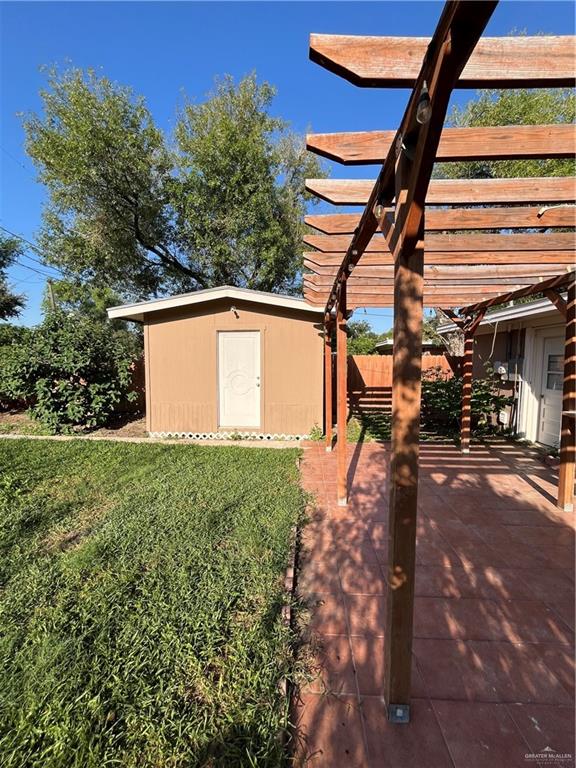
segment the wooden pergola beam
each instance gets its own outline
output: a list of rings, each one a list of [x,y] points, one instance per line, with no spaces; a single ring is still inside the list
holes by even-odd
[[[563,511],[572,512],[574,508],[574,491],[576,448],[576,431],[575,427],[576,411],[576,281],[572,280],[568,287],[566,307],[566,326],[564,356],[564,368],[560,450],[559,487],[557,505]]]
[[[392,308],[394,305],[394,298],[392,294],[384,294],[380,293],[374,294],[349,294],[347,298],[347,309],[351,311],[362,308]],[[445,295],[428,297],[424,295],[424,307],[431,308],[451,306],[455,309],[465,305],[470,302],[470,295],[461,295],[457,294],[449,297]],[[321,294],[305,289],[304,294],[305,300],[312,305],[322,308],[326,306],[327,294],[323,293]]]
[[[562,315],[566,320],[567,316],[567,302],[558,291],[557,289],[547,289],[543,291],[544,294],[551,302]]]
[[[495,265],[488,266],[482,265],[434,265],[424,264],[424,275],[425,281],[443,281],[450,282],[454,285],[461,280],[466,283],[472,280],[492,282],[505,281],[511,279],[526,279],[532,283],[545,275],[554,276],[566,270],[565,265],[557,264],[545,264],[541,265],[527,264]],[[394,267],[390,260],[386,265],[369,266],[365,264],[363,259],[353,270],[353,279],[374,277],[393,279]],[[311,270],[312,274],[326,278],[334,278],[337,271],[337,265],[327,266],[317,263],[314,259],[304,258],[304,267]],[[305,274],[303,278],[308,278],[309,274]]]
[[[487,293],[496,295],[500,295],[505,292],[533,286],[535,277],[531,276],[527,278],[510,277],[466,279],[461,277],[458,281],[458,288],[464,291],[475,292],[479,294]],[[393,276],[385,277],[357,276],[355,271],[354,275],[350,277],[348,282],[350,291],[371,291],[376,292],[381,289],[385,291],[389,289],[393,293],[394,283]],[[456,285],[449,279],[437,279],[430,277],[424,279],[424,291],[431,290],[438,294],[444,293],[449,294],[454,292]],[[333,284],[333,277],[313,274],[304,275],[304,285],[314,288],[331,288]]]
[[[532,251],[540,252],[566,250],[574,254],[575,242],[575,233],[503,234],[473,233],[475,234],[431,234],[425,236],[423,243],[426,254],[441,252],[465,251],[471,254],[471,262],[481,257],[482,252],[513,251],[517,252]],[[352,235],[318,235],[306,233],[302,238],[305,244],[322,252],[346,252],[352,243]],[[391,253],[383,234],[378,233],[373,236],[365,249],[365,253]]]
[[[432,180],[429,185],[426,202],[432,205],[490,205],[533,204],[542,206],[549,203],[574,203],[576,199],[576,180],[572,177],[540,177],[542,178],[484,179],[466,179]],[[306,190],[333,205],[367,206],[375,185],[374,180],[340,179],[330,178],[326,179],[306,179]]]
[[[426,232],[493,229],[554,228],[574,227],[576,223],[576,207],[568,205],[536,207],[518,207],[437,209],[427,206],[426,213]],[[317,214],[305,216],[305,224],[328,235],[336,235],[353,234],[360,222],[360,213],[344,213],[342,214]],[[386,208],[385,213],[393,213],[393,208]]]
[[[485,309],[522,298],[542,293],[550,289],[558,289],[567,286],[573,282],[575,278],[575,271],[542,281],[526,288],[504,294],[498,297],[478,303],[466,306],[461,310],[460,315],[466,315],[473,314]]]
[[[442,133],[436,158],[436,162],[469,161],[490,161],[522,158],[531,159],[570,158],[576,154],[576,132],[571,124],[487,127],[475,128],[445,128]],[[337,133],[308,134],[306,138],[307,149],[328,159],[347,165],[379,164],[383,163],[395,138],[395,131],[372,131]]]
[[[518,36],[480,39],[463,71],[454,86],[458,88],[522,88],[571,87],[575,84],[574,65],[574,38],[570,36]],[[310,58],[319,65],[360,87],[412,88],[416,85],[423,60],[430,42],[428,38],[406,37],[388,37],[310,34]]]
[[[550,251],[504,251],[500,250],[492,252],[487,251],[480,254],[474,254],[473,260],[469,251],[455,252],[432,252],[427,255],[426,262],[427,266],[490,265],[539,264],[543,265],[552,264],[561,266],[560,272],[574,265],[574,250]],[[303,258],[320,266],[339,266],[346,255],[346,251],[325,253],[316,251],[303,253]],[[393,258],[391,254],[379,253],[368,253],[362,257],[361,266],[385,266],[393,263]]]
[[[340,268],[339,278],[347,274],[349,267],[357,263],[375,232],[382,225],[375,213],[389,206],[398,194],[406,194],[400,202],[408,205],[409,228],[414,229],[414,212],[417,206],[422,214],[429,186],[436,152],[452,89],[495,8],[498,1],[485,0],[481,2],[453,2],[446,5],[427,50],[412,93],[392,146],[373,187],[369,193],[365,210]],[[411,162],[411,175],[406,189],[398,188],[396,176],[396,160],[403,158]],[[429,113],[424,121],[419,118],[420,101],[424,96]],[[327,305],[327,311],[335,299],[334,291]],[[421,227],[416,227],[422,240],[425,232]],[[396,215],[401,210],[396,199]]]

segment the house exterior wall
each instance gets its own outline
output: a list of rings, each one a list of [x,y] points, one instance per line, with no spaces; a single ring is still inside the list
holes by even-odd
[[[543,359],[542,354],[542,340],[549,336],[564,337],[565,327],[559,312],[551,308],[549,313],[503,322],[496,326],[481,326],[475,338],[474,357],[474,378],[485,378],[485,363],[489,360],[492,364],[499,362],[505,364],[515,359],[521,359],[521,371],[517,381],[503,380],[500,386],[501,394],[515,397],[515,405],[508,409],[510,424],[518,434],[536,443],[538,439],[538,430]]]
[[[156,312],[146,317],[145,330],[147,429],[151,432],[218,432],[218,331],[259,331],[261,342],[261,425],[259,429],[249,430],[270,434],[306,435],[315,424],[323,424],[323,345],[321,317],[307,312],[270,307],[243,301],[226,299],[190,307]],[[233,304],[237,312],[230,311]]]

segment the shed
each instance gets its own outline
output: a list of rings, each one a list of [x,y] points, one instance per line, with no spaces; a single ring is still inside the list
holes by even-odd
[[[143,323],[146,384],[146,428],[152,436],[226,437],[235,432],[246,436],[299,438],[308,435],[312,427],[323,423],[323,310],[295,297],[225,286],[107,309],[109,317]]]

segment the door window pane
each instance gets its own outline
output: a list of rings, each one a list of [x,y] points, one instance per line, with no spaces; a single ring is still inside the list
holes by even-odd
[[[547,373],[547,381],[546,388],[552,390],[562,390],[563,384],[563,375],[560,373]]]
[[[547,370],[550,372],[563,372],[563,355],[552,354],[554,355],[548,355],[548,363]]]

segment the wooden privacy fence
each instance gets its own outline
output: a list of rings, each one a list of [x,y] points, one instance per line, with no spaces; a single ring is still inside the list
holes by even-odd
[[[392,377],[393,355],[354,355],[348,357],[348,371],[347,382],[349,409],[352,414],[376,412],[391,412],[392,388]],[[439,376],[450,378],[459,372],[461,358],[442,355],[423,355],[422,360],[422,373],[424,377],[428,371],[437,371]]]

